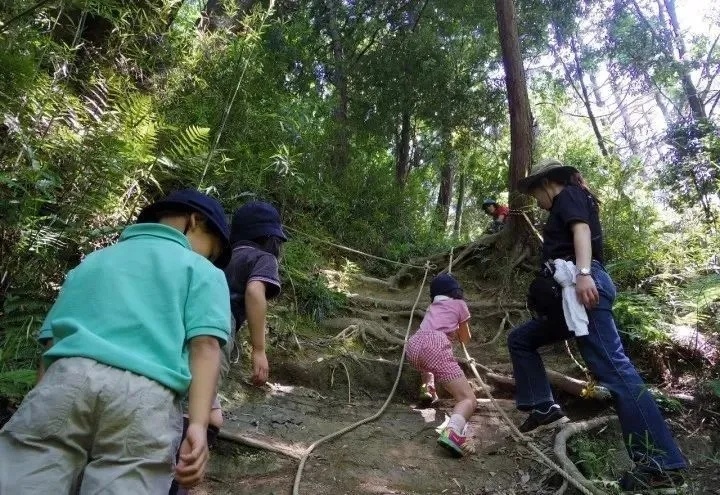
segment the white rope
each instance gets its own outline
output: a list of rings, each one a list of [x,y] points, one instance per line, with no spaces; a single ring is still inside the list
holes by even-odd
[[[476,368],[475,361],[469,354],[464,344],[461,344],[466,359],[473,373],[493,405],[510,429],[513,438],[516,442],[524,444],[534,452],[539,457],[538,461],[556,471],[579,491],[585,495],[598,495],[606,493],[594,487],[587,487],[565,470],[547,456],[529,437],[520,432],[504,410],[496,401],[489,388],[484,382]]]
[[[350,252],[361,255],[366,257],[383,261],[401,266],[404,266],[414,268],[423,269],[428,265],[415,265],[394,260],[367,253],[353,248],[332,242],[304,232],[292,227],[284,226],[284,228],[318,242],[322,243]],[[430,269],[435,268],[435,265],[429,265]]]
[[[379,410],[373,415],[350,425],[340,430],[330,434],[318,440],[309,446],[301,458],[295,478],[293,489],[293,495],[299,495],[299,487],[306,462],[309,456],[315,448],[321,444],[339,437],[353,430],[362,425],[376,420],[384,413],[394,396],[398,386],[402,373],[405,357],[408,338],[412,326],[414,313],[420,299],[431,266],[428,261],[425,266],[424,276],[411,312],[405,336],[405,343],[402,352],[395,381],[391,390],[386,400]]]

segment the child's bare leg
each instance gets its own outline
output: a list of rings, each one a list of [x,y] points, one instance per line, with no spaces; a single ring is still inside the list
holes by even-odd
[[[434,378],[434,377],[433,373],[429,372],[421,372],[421,377],[423,384],[433,388],[435,387]]]
[[[424,387],[430,395],[432,401],[438,400],[438,396],[436,391],[434,375],[430,372],[422,372],[421,376]]]
[[[458,434],[462,434],[466,423],[470,418],[477,406],[477,400],[466,378],[463,376],[442,384],[445,388],[453,397],[457,402],[453,410],[448,427],[452,429]]]

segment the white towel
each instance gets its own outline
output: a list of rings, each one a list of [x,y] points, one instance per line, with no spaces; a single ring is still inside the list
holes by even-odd
[[[588,328],[589,320],[585,308],[578,299],[575,287],[577,274],[575,265],[572,261],[568,261],[561,259],[555,259],[554,264],[555,268],[554,279],[559,283],[562,288],[562,299],[563,311],[568,328],[578,337],[588,335]]]

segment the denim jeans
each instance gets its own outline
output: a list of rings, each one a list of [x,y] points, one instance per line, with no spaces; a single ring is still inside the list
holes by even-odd
[[[600,296],[599,305],[588,312],[589,322],[589,335],[576,338],[582,356],[595,378],[612,393],[626,446],[631,457],[637,463],[656,465],[664,469],[686,468],[686,463],[656,403],[634,366],[625,353],[619,337],[612,312],[612,305],[616,296],[615,284],[600,263],[593,262],[592,275]],[[518,409],[529,411],[536,405],[554,400],[541,357],[537,351],[540,347],[576,336],[568,331],[564,322],[553,323],[548,321],[532,320],[512,330],[507,340],[516,382],[516,401]]]

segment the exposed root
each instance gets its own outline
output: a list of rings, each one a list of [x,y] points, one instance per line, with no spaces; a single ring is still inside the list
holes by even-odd
[[[562,484],[559,489],[555,492],[555,495],[564,495],[564,494],[567,489],[569,484],[567,479],[564,479]]]
[[[351,398],[351,385],[349,372],[347,367],[344,361],[340,360],[339,362],[344,368],[347,380],[348,392],[348,404],[351,404],[352,399]],[[333,367],[331,375],[330,388],[332,388],[334,384],[334,379],[335,367]]]
[[[221,430],[218,435],[218,438],[227,441],[250,447],[280,454],[297,460],[301,459],[307,447],[296,444],[290,444],[271,438],[263,439],[256,437]]]
[[[393,345],[404,345],[404,340],[400,338],[390,330],[384,328],[376,324],[368,323],[362,320],[357,320],[348,325],[333,338],[336,340],[350,339],[356,337],[360,337],[363,342],[368,343],[368,337],[372,337],[379,340],[386,342]]]
[[[586,421],[571,423],[562,428],[555,438],[554,451],[556,456],[564,470],[570,474],[584,486],[594,493],[601,494],[605,492],[596,487],[583,475],[572,461],[567,454],[567,440],[573,435],[580,432],[589,430],[606,424],[612,420],[618,419],[616,416],[605,416]]]
[[[379,279],[374,277],[367,276],[360,274],[353,274],[352,277],[357,280],[367,285],[373,285],[385,289],[389,291],[398,291],[398,288],[393,286],[386,280]]]
[[[409,311],[412,306],[412,301],[387,299],[383,299],[365,296],[357,294],[352,294],[348,296],[348,300],[354,304],[376,308],[395,311]],[[526,303],[523,301],[516,301],[504,302],[488,300],[486,301],[471,301],[467,303],[470,310],[484,310],[490,308],[526,309]]]
[[[487,248],[493,246],[502,235],[503,231],[483,236],[471,243],[455,247],[452,252],[459,253],[453,257],[453,268],[455,271],[472,259],[471,255],[481,248]],[[423,258],[418,258],[410,260],[410,264],[418,266],[418,268],[414,268],[407,266],[402,267],[397,273],[388,279],[388,282],[391,287],[398,287],[403,280],[409,277],[411,270],[419,270],[421,266],[428,262],[434,265],[447,267],[450,255],[448,251]],[[446,272],[444,268],[441,273]]]
[[[500,324],[497,332],[495,336],[490,340],[486,342],[481,343],[478,345],[485,346],[494,344],[503,332],[505,328],[505,326],[509,319],[509,313],[505,310],[505,315],[502,320]]]

